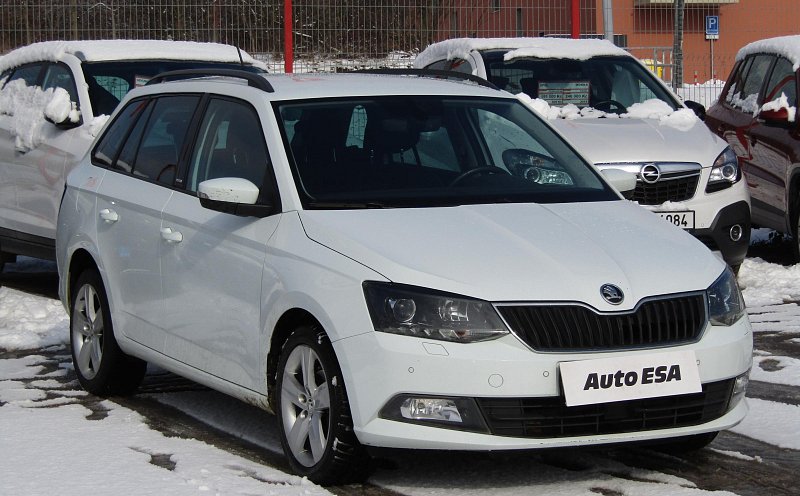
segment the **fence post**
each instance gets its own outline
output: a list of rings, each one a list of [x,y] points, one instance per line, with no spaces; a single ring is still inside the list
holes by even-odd
[[[293,73],[293,40],[292,31],[293,23],[292,0],[284,0],[284,71],[287,73]]]
[[[571,0],[571,38],[576,39],[580,37],[580,13],[579,9],[580,5],[580,0]]]

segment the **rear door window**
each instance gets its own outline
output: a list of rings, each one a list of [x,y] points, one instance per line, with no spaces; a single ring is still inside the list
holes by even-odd
[[[769,70],[774,60],[774,55],[763,55],[752,56],[752,61],[748,61],[745,66],[741,79],[736,83],[736,88],[732,87],[727,97],[727,102],[731,105],[747,113],[751,113],[755,114],[759,108],[759,95],[762,87],[769,74]]]

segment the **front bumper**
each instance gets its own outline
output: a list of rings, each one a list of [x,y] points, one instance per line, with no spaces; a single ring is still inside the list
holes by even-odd
[[[539,353],[532,351],[512,335],[493,341],[470,344],[443,343],[416,338],[372,332],[337,341],[333,344],[341,365],[349,397],[355,433],[362,444],[375,447],[466,450],[524,449],[653,440],[723,430],[740,422],[748,410],[743,400],[729,405],[722,415],[703,423],[678,427],[553,437],[521,437],[474,432],[381,419],[380,410],[397,395],[406,393],[420,395],[464,398],[503,399],[511,398],[552,400],[561,396],[559,362],[599,358],[619,358],[622,364],[626,356],[676,350],[693,350],[698,362],[701,382],[705,385],[734,378],[746,372],[752,363],[752,331],[746,316],[731,327],[708,326],[699,342],[668,348],[592,353]]]
[[[749,244],[751,221],[749,203],[741,201],[723,208],[717,215],[709,228],[691,230],[690,232],[713,251],[719,251],[723,258],[732,268],[741,264],[746,256]],[[743,229],[741,238],[737,241],[732,240],[730,234],[731,228],[737,224]]]

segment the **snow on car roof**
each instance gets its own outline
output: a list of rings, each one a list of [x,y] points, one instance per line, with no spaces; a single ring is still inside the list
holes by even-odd
[[[11,51],[0,59],[0,72],[12,67],[27,63],[41,61],[59,61],[66,54],[72,54],[84,61],[151,60],[182,60],[238,63],[240,59],[236,47],[224,44],[181,41],[137,40],[92,40],[90,41],[51,41],[34,43]],[[252,64],[256,61],[248,54],[241,51],[242,58],[245,63]]]
[[[772,38],[756,41],[744,46],[737,54],[736,59],[738,61],[743,59],[748,55],[758,53],[776,53],[785,57],[793,63],[793,70],[800,68],[800,35],[792,35]]]
[[[442,59],[466,58],[471,50],[511,49],[504,57],[507,60],[520,57],[551,58],[561,58],[581,60],[586,60],[592,57],[616,55],[629,56],[629,53],[607,40],[595,39],[530,38],[460,38],[447,40],[429,45],[418,57],[415,64],[419,67],[423,67],[437,60]]]

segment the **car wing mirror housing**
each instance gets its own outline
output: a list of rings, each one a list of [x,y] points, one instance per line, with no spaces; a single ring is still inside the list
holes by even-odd
[[[609,169],[602,170],[602,174],[612,187],[614,187],[625,199],[632,199],[637,180],[635,174],[618,169],[611,168]]]
[[[775,109],[769,109],[761,110],[758,115],[759,118],[768,123],[777,124],[785,124],[789,123],[789,113],[787,108],[782,107]]]
[[[204,181],[199,184],[197,194],[203,207],[212,210],[244,217],[265,217],[271,214],[273,209],[271,205],[256,204],[259,196],[259,188],[249,180],[235,177],[224,177]]]
[[[706,111],[704,106],[697,102],[691,100],[687,100],[683,102],[685,106],[693,111],[700,120],[705,120],[706,115]]]

